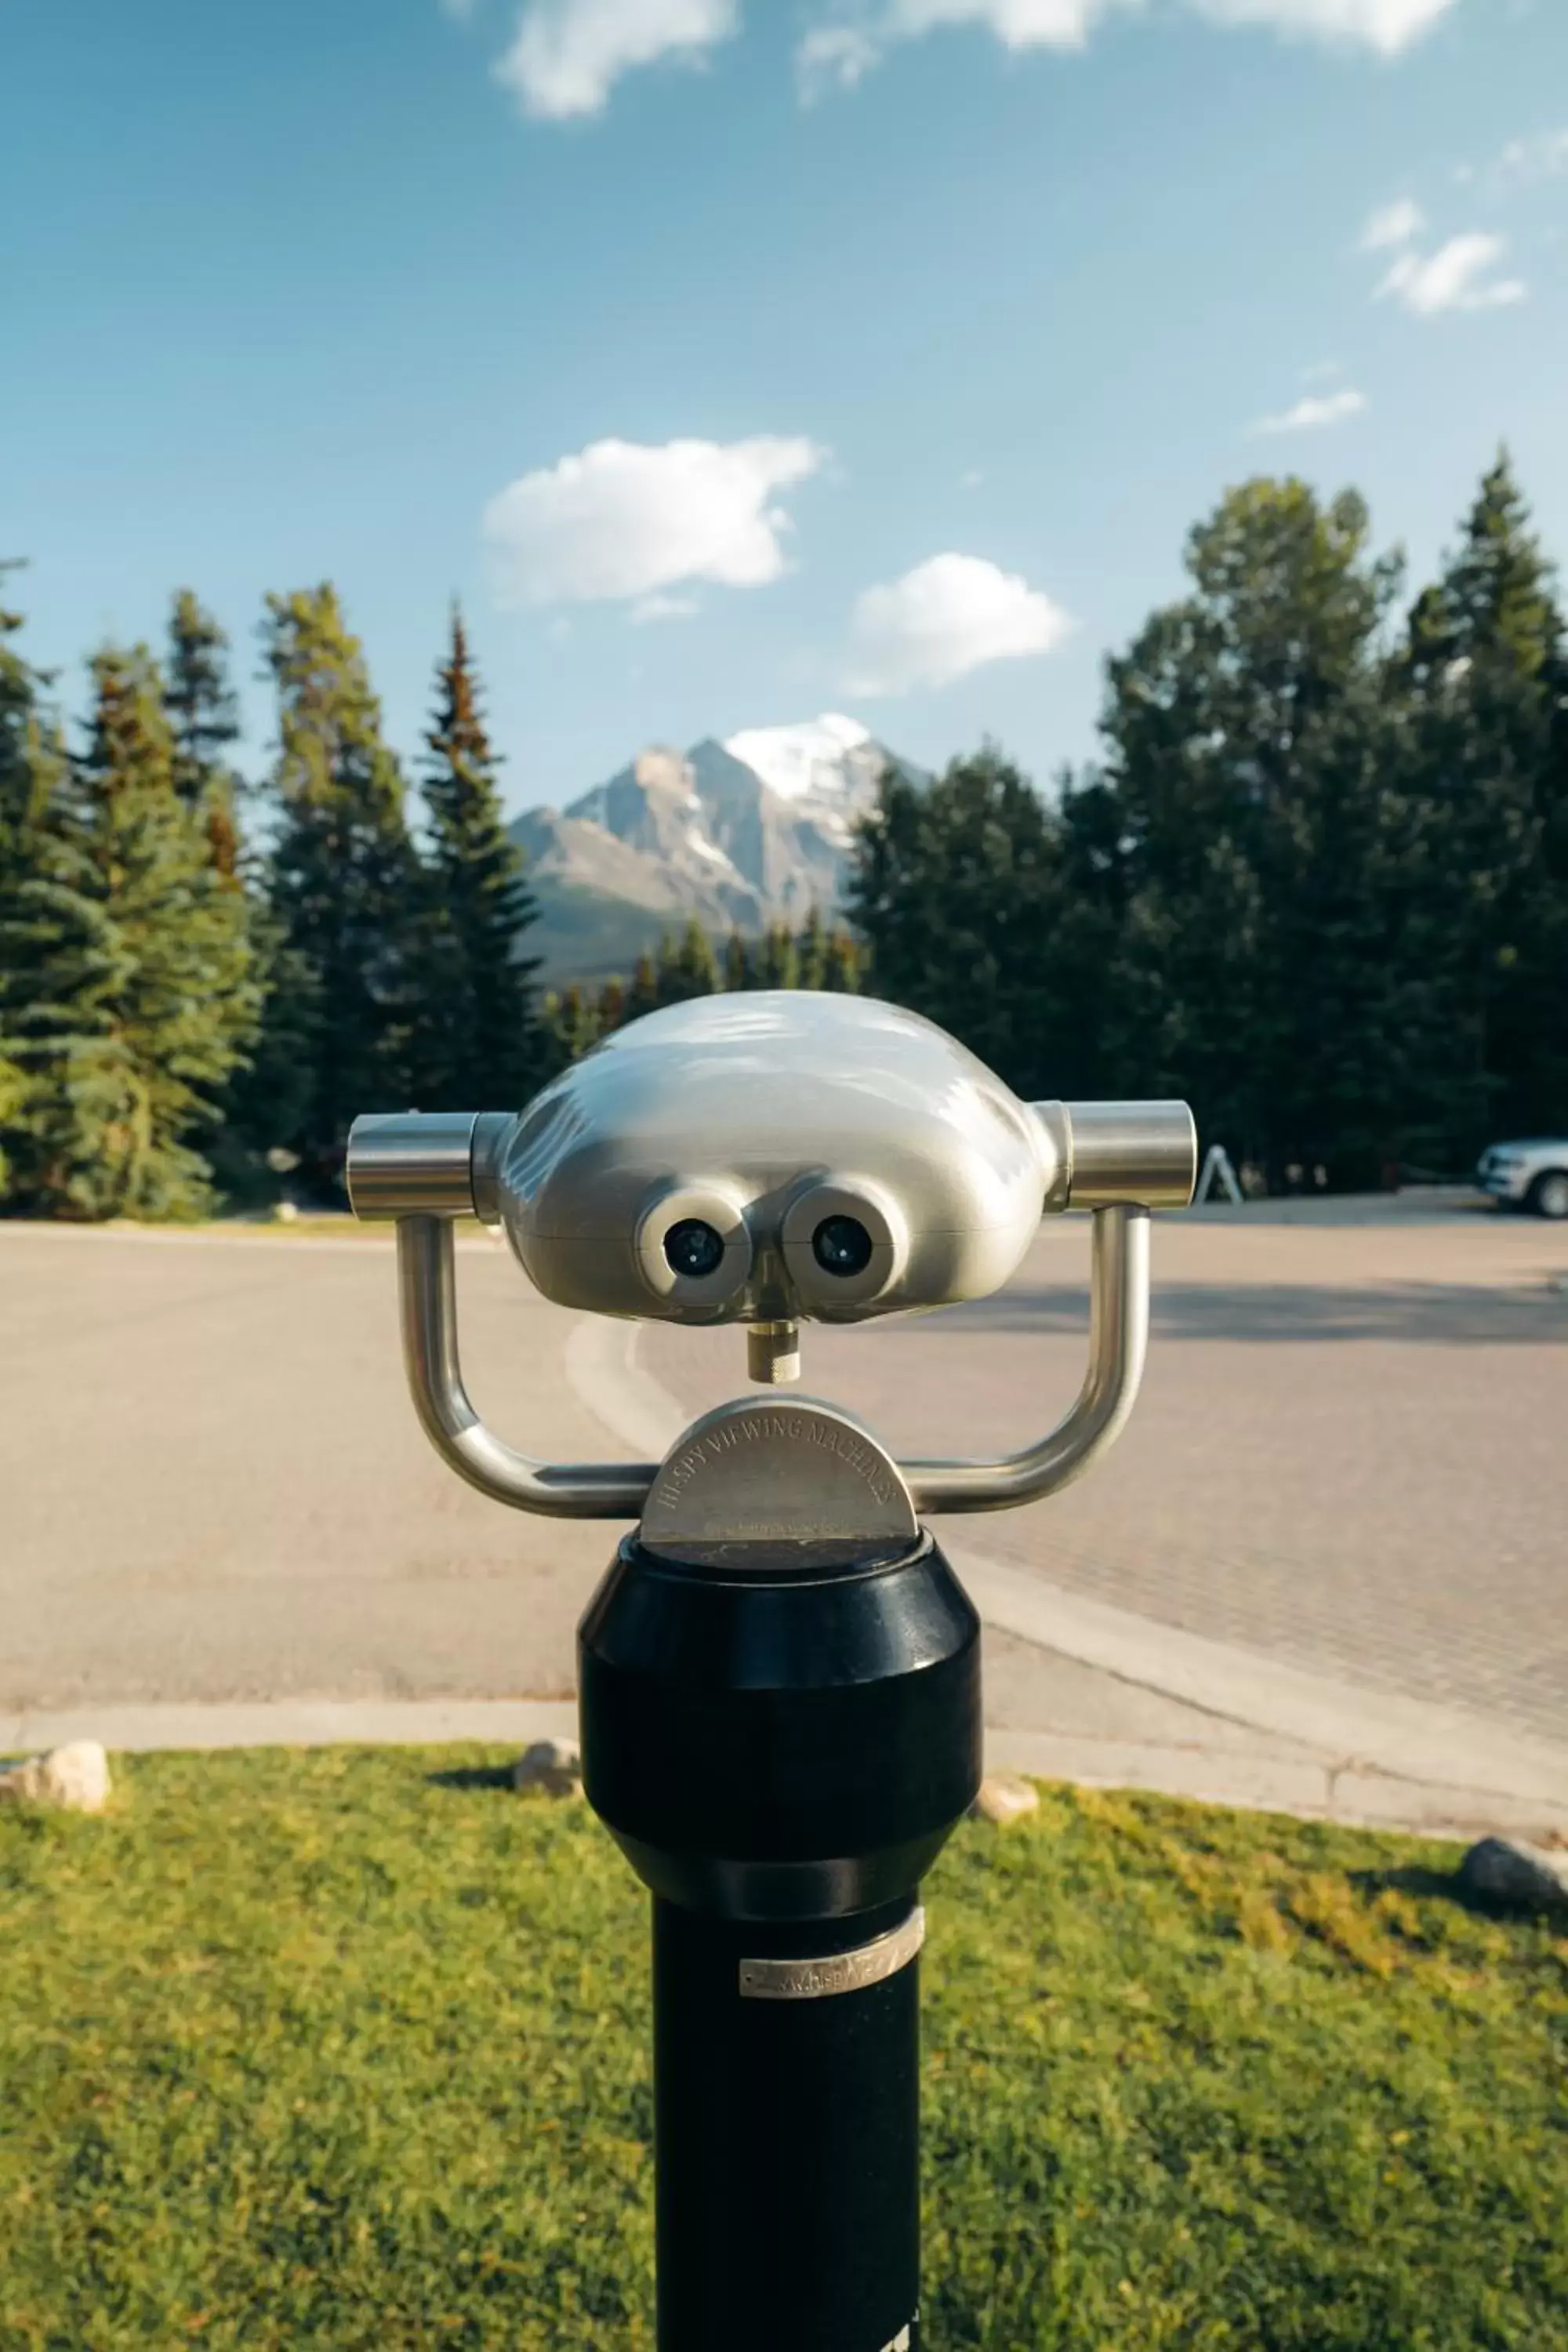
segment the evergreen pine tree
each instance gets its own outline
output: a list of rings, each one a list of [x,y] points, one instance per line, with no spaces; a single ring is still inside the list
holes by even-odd
[[[563,991],[549,992],[544,1001],[545,1022],[554,1050],[552,1058],[562,1067],[576,1060],[598,1041],[601,1030],[597,1001],[580,982],[571,982]]]
[[[76,765],[75,797],[94,898],[111,924],[121,961],[106,1008],[131,1080],[130,1100],[106,1138],[110,1192],[104,1205],[121,1213],[153,1218],[197,1214],[211,1204],[207,1166],[189,1139],[216,1119],[218,1098],[254,1027],[257,1005],[247,911],[237,880],[214,865],[200,810],[183,799],[174,782],[174,740],[164,709],[163,680],[145,646],[125,652],[107,647],[93,661],[94,702],[86,750]]]
[[[852,920],[869,948],[878,991],[946,1026],[1023,1094],[1040,1097],[1058,1090],[1043,1017],[1041,942],[1058,897],[1056,839],[1049,814],[1026,779],[989,745],[922,787],[890,767],[881,782],[878,808],[861,827],[848,897]]]
[[[657,963],[658,1000],[662,1004],[677,1003],[718,992],[720,987],[719,970],[712,940],[697,918],[692,917],[679,935],[667,934],[661,940]]]
[[[94,892],[86,847],[71,801],[68,763],[56,722],[42,702],[45,680],[8,642],[21,628],[19,614],[0,611],[0,1202],[14,1214],[93,1216],[113,1205],[114,1138],[129,1116],[132,1097],[128,1055],[113,1030],[112,1009],[128,965],[113,919]]]
[[[1100,1046],[1127,1092],[1186,1095],[1205,1131],[1280,1179],[1290,1166],[1326,1166],[1331,1181],[1374,1181],[1378,1162],[1396,1154],[1408,1092],[1400,964],[1384,882],[1393,824],[1376,665],[1378,634],[1398,579],[1398,562],[1373,555],[1365,504],[1351,492],[1322,502],[1302,481],[1258,479],[1230,492],[1189,539],[1190,593],[1152,615],[1127,653],[1108,664],[1106,795],[1113,813],[1100,879],[1107,900],[1121,908],[1115,999],[1102,1007]],[[1079,919],[1087,865],[1072,870],[1070,835],[1058,834],[1058,908],[1040,929],[1046,1025],[1071,1037],[1076,1023],[1053,941],[1058,927]]]
[[[599,992],[596,1007],[596,1025],[599,1035],[607,1034],[624,1024],[626,1019],[627,992],[624,982],[616,975],[613,975],[603,983]]]
[[[660,1002],[658,965],[653,953],[646,950],[637,957],[632,982],[626,992],[625,1018],[628,1021],[638,1018],[658,1008]]]
[[[268,1131],[276,1105],[290,1092],[295,1074],[279,1057],[267,1011],[282,980],[283,939],[265,893],[265,862],[251,850],[242,830],[241,809],[247,790],[231,760],[240,731],[237,699],[229,677],[227,635],[188,587],[176,592],[171,609],[164,671],[164,704],[174,740],[173,772],[176,789],[202,830],[213,867],[244,894],[258,1013],[252,1045],[225,1090],[218,1126],[207,1149],[219,1186],[233,1197],[255,1197],[270,1189],[258,1169],[253,1132]]]
[[[756,985],[765,989],[791,989],[800,984],[798,956],[795,939],[786,923],[775,922],[766,928],[755,960]]]
[[[30,867],[28,838],[35,791],[31,748],[37,681],[35,674],[7,641],[22,625],[21,615],[0,606],[0,1206],[9,1202],[13,1187],[13,1158],[22,1137],[29,1087],[21,1065],[14,1056],[15,1039],[6,1034],[6,1013],[12,1011],[7,953],[18,891]],[[0,576],[14,564],[0,565]]]
[[[12,1150],[23,1133],[23,1118],[27,1098],[27,1081],[20,1065],[0,1049],[0,1210],[5,1207],[12,1192]]]
[[[237,698],[228,676],[228,636],[188,588],[177,591],[171,609],[165,671],[164,703],[173,738],[173,772],[175,788],[184,803],[196,814],[214,866],[224,876],[240,877],[246,862],[238,811],[243,784],[228,756],[240,733]],[[256,947],[259,958],[265,944],[258,933]]]
[[[826,988],[827,984],[827,925],[823,921],[821,907],[814,907],[800,928],[800,935],[795,943],[795,987],[800,988]]]
[[[1458,548],[1411,612],[1406,640],[1392,666],[1390,698],[1402,705],[1406,721],[1401,773],[1406,835],[1406,931],[1426,979],[1415,1004],[1436,1145],[1447,1167],[1464,1167],[1499,1122],[1515,1131],[1562,1119],[1560,1091],[1568,1070],[1562,948],[1568,919],[1568,863],[1562,770],[1563,625],[1547,566],[1506,452],[1484,476]]]
[[[821,986],[824,990],[836,992],[857,993],[861,990],[864,958],[853,934],[844,926],[834,926],[827,932],[825,944]]]
[[[329,584],[268,599],[263,642],[279,697],[279,753],[271,782],[279,813],[268,874],[269,896],[280,939],[279,974],[268,1009],[262,1061],[276,1075],[277,1093],[253,1112],[255,1139],[262,1148],[285,1146],[298,1154],[307,1183],[325,1192],[338,1180],[348,1128],[357,1113],[409,1105],[423,906],[419,870],[405,821],[403,782],[396,760],[382,738],[380,711],[359,642],[349,631],[335,590]]]
[[[175,789],[188,808],[204,810],[219,801],[232,812],[237,781],[227,757],[240,732],[237,699],[228,677],[226,635],[189,588],[176,592],[171,611],[163,700],[172,738],[172,773]],[[233,871],[237,856],[214,845],[217,862]]]
[[[743,991],[752,985],[751,962],[746,941],[738,928],[732,928],[726,941],[723,972],[723,987],[728,992]]]
[[[498,762],[483,725],[477,681],[459,611],[454,605],[448,654],[437,672],[437,703],[423,782],[427,814],[426,942],[421,977],[421,1108],[458,1109],[486,1104],[521,1107],[544,1076],[548,1056],[533,1010],[532,988],[539,963],[520,951],[520,943],[537,909],[523,877],[521,853],[508,835],[496,780]]]

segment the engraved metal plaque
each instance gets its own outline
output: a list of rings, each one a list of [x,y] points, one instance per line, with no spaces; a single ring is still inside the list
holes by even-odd
[[[645,1507],[640,1531],[645,1546],[664,1557],[700,1565],[729,1562],[766,1568],[826,1566],[908,1547],[920,1531],[903,1475],[877,1438],[849,1416],[831,1405],[805,1398],[735,1399],[700,1418],[679,1440],[659,1468]]]
[[[908,1919],[895,1928],[860,1946],[841,1953],[806,1958],[742,1958],[739,1964],[739,1990],[742,1998],[779,2000],[817,1999],[861,1990],[894,1975],[914,1958],[924,1942],[925,1912],[917,1905]]]

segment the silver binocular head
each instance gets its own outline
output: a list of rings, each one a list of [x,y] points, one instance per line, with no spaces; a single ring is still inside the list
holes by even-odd
[[[958,1043],[919,1016],[869,999],[791,991],[704,997],[655,1013],[607,1038],[512,1118],[489,1114],[362,1118],[351,1135],[347,1181],[360,1217],[467,1213],[500,1224],[536,1288],[558,1304],[598,1314],[704,1324],[790,1320],[840,1322],[984,1297],[1004,1285],[1021,1261],[1044,1213],[1073,1207],[1186,1205],[1195,1177],[1195,1129],[1185,1104],[1025,1104]]]
[[[1049,1490],[1115,1434],[1138,1383],[1146,1319],[1148,1211],[1188,1204],[1196,1176],[1196,1130],[1184,1103],[1026,1103],[954,1039],[918,1015],[868,998],[793,991],[706,996],[654,1013],[606,1038],[519,1112],[371,1115],[354,1122],[346,1172],[355,1214],[399,1223],[405,1352],[420,1416],[439,1448],[475,1485],[531,1508],[605,1512],[606,1481],[622,1496],[652,1470],[549,1472],[499,1445],[472,1413],[457,1371],[450,1223],[462,1214],[500,1224],[536,1288],[557,1304],[604,1316],[749,1326],[751,1376],[775,1384],[797,1375],[800,1322],[842,1323],[981,1298],[998,1289],[1020,1265],[1043,1215],[1080,1207],[1095,1212],[1090,1377],[1079,1406],[1071,1468],[1056,1440],[1008,1465],[912,1465],[928,1505],[979,1508]]]

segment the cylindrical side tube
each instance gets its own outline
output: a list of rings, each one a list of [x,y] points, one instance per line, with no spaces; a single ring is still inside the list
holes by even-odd
[[[813,1929],[729,1922],[656,1898],[653,1905],[658,2347],[668,2352],[879,2352],[918,2344],[918,1958],[912,1952],[875,1981],[847,1990],[778,1997],[747,1995],[742,1985],[746,1961],[830,1955],[894,1938],[917,1917],[911,1901]]]

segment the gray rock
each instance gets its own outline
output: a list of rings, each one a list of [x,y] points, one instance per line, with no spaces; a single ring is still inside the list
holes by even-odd
[[[1520,1905],[1568,1906],[1568,1848],[1547,1848],[1515,1839],[1492,1836],[1481,1840],[1468,1851],[1457,1873],[1462,1886],[1497,1901]]]
[[[103,1810],[112,1787],[105,1748],[97,1741],[82,1740],[67,1744],[0,1772],[0,1802],[24,1803],[97,1813]]]
[[[533,1743],[512,1768],[513,1787],[520,1791],[538,1788],[555,1798],[582,1796],[581,1755],[575,1741],[547,1739]]]
[[[997,1825],[1004,1825],[1037,1809],[1040,1793],[1032,1782],[1016,1774],[988,1775],[983,1781],[971,1809],[972,1817],[984,1819]]]

